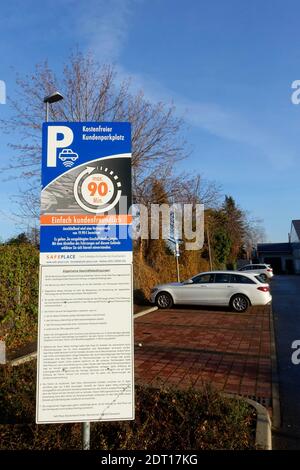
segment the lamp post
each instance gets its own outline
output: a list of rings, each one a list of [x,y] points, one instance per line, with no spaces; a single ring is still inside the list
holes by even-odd
[[[209,256],[210,270],[212,271],[213,268],[212,263],[212,256],[211,251],[210,236],[209,225],[207,225],[207,238],[208,246]]]
[[[51,104],[55,102],[57,102],[63,99],[63,96],[57,91],[55,91],[55,92],[45,97],[43,101],[46,105],[46,122],[48,122],[49,118],[49,104]]]

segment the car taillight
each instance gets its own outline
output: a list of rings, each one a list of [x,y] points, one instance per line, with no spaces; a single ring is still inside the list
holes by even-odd
[[[267,286],[263,286],[265,287],[261,286],[257,288],[259,290],[263,292],[267,292],[271,289]]]
[[[269,272],[272,272],[274,270],[270,268],[266,270]]]

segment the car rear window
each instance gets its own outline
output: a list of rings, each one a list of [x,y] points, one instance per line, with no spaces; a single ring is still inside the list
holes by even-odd
[[[255,284],[255,281],[254,281],[246,276],[236,274],[232,274],[231,277],[232,280],[231,281],[232,283],[247,284]]]
[[[265,277],[263,275],[259,274],[260,275],[256,275],[255,278],[261,283],[265,284],[266,282]]]

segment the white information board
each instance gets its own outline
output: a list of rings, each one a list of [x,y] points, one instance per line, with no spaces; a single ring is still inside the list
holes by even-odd
[[[40,388],[37,419],[39,423],[75,422],[101,420],[133,419],[133,348],[131,331],[132,327],[131,281],[132,275],[131,265],[114,265],[105,267],[73,266],[45,266],[41,268],[41,296],[39,334],[39,372],[38,381]]]

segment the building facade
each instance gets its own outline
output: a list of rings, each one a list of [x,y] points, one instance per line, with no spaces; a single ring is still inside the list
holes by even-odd
[[[261,263],[271,264],[275,273],[300,274],[300,220],[293,220],[291,223],[291,228],[288,237],[288,242],[284,243],[268,243],[258,244],[257,249],[257,257]]]

